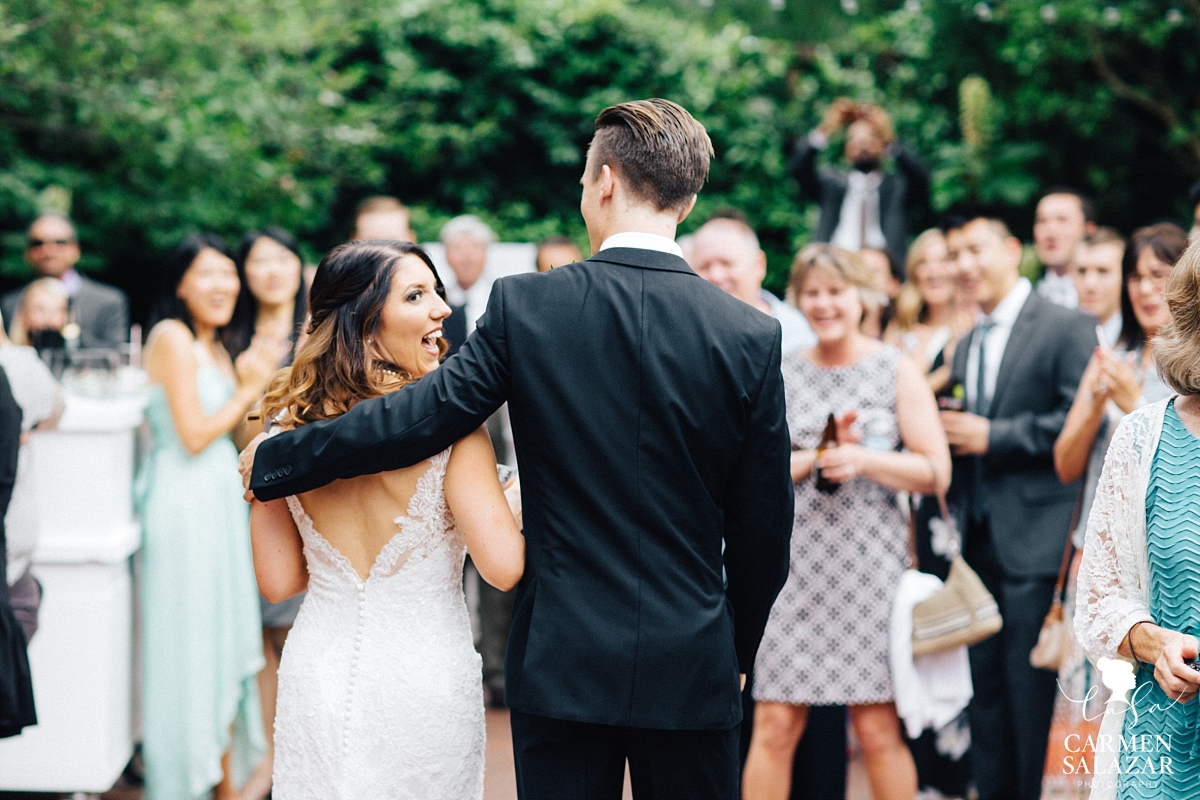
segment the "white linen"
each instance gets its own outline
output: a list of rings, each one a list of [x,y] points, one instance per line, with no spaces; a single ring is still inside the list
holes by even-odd
[[[6,582],[11,586],[29,569],[39,537],[39,520],[34,482],[33,451],[27,443],[19,448],[17,472],[5,521],[7,561]],[[59,388],[50,371],[31,347],[7,345],[0,347],[0,366],[6,373],[14,398],[22,412],[22,431],[27,432],[52,415],[59,401],[60,393]]]
[[[942,581],[935,576],[909,569],[902,574],[893,602],[889,634],[890,641],[889,656],[897,713],[903,721],[909,737],[916,738],[927,728],[940,729],[954,720],[967,706],[973,695],[967,648],[963,646],[937,653],[914,658],[912,652],[912,615],[915,605],[931,597],[942,588]]]

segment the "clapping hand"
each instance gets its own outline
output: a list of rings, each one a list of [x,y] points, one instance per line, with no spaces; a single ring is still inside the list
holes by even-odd
[[[1094,396],[1112,400],[1127,415],[1134,410],[1141,395],[1144,376],[1139,375],[1133,365],[1109,349],[1098,348],[1094,357],[1098,368],[1091,390]]]
[[[862,436],[861,431],[854,427],[858,417],[858,410],[850,410],[839,416],[835,417],[835,421],[837,433],[837,440],[839,445],[856,444],[861,440]]]
[[[257,394],[262,394],[273,376],[286,356],[289,345],[288,340],[276,340],[255,336],[246,350],[239,355],[235,362],[235,370],[239,386],[252,390]]]

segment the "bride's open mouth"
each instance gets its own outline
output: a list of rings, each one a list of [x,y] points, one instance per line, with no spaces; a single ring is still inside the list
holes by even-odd
[[[428,352],[434,355],[441,355],[438,347],[437,340],[443,338],[443,331],[439,328],[424,336],[421,341],[422,347]]]

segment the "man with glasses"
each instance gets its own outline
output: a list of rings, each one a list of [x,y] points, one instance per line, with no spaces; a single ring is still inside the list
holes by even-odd
[[[128,304],[126,296],[121,291],[90,279],[75,270],[81,253],[74,224],[65,216],[55,213],[43,213],[29,226],[24,259],[40,277],[51,277],[63,281],[69,298],[69,318],[62,335],[69,341],[74,340],[83,348],[114,348],[128,341]],[[5,325],[10,325],[24,289],[7,293],[0,299]]]

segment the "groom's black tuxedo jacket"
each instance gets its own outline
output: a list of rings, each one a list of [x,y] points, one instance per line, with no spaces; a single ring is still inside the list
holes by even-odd
[[[793,507],[778,322],[702,280],[674,255],[644,249],[614,248],[546,274],[519,275],[498,280],[475,333],[440,369],[398,392],[359,404],[337,421],[312,424],[263,442],[257,453],[251,488],[263,500],[310,490],[331,480],[404,467],[437,453],[482,424],[503,402],[508,401],[522,483],[527,565],[517,596],[506,662],[506,702],[518,711],[565,720],[662,729],[729,729],[741,720],[738,673],[750,671],[773,600],[787,575]]]

